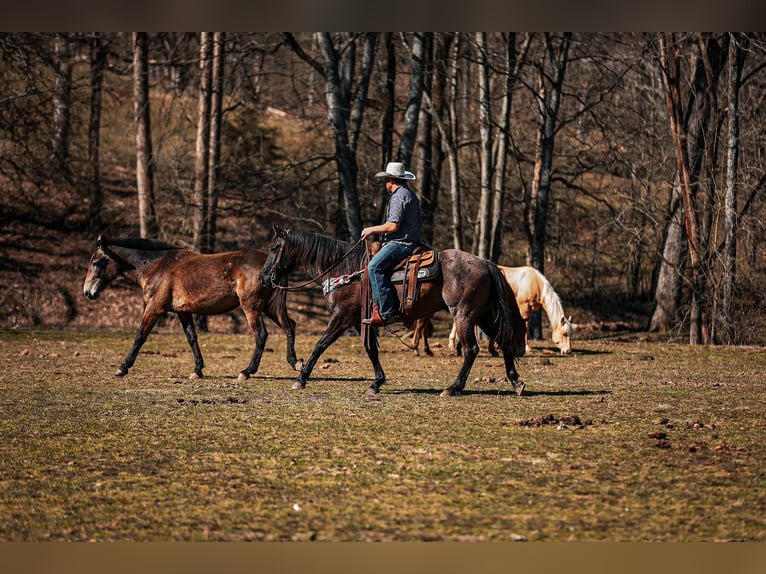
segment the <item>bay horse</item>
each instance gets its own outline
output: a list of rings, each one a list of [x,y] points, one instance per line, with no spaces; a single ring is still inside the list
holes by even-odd
[[[525,383],[520,382],[514,362],[524,354],[523,321],[514,301],[508,294],[508,286],[494,263],[456,249],[446,249],[439,252],[441,271],[431,282],[419,283],[420,293],[402,319],[407,322],[430,315],[441,309],[449,309],[457,327],[457,333],[464,349],[462,366],[454,382],[442,392],[441,396],[454,396],[462,391],[479,350],[475,334],[475,326],[496,336],[503,352],[506,374],[517,395],[523,394]],[[284,229],[274,224],[274,233],[269,246],[269,255],[260,274],[264,285],[276,286],[298,267],[312,276],[323,275],[331,268],[339,276],[326,281],[325,299],[331,316],[325,331],[317,342],[311,355],[304,364],[292,389],[304,389],[318,358],[344,332],[353,327],[362,333],[363,294],[362,288],[366,273],[367,254],[365,246],[359,243],[353,245],[313,231]],[[379,360],[377,329],[367,327],[369,338],[364,338],[366,352],[373,366],[375,378],[366,392],[376,395],[385,381],[385,375]],[[397,285],[400,302],[402,285]]]
[[[545,310],[550,324],[552,341],[558,346],[562,355],[571,354],[571,344],[572,330],[571,317],[567,318],[558,295],[547,278],[538,270],[530,266],[513,267],[498,265],[498,269],[502,272],[513,293],[520,312],[525,324],[525,347],[527,352],[531,349],[528,344],[527,329],[528,320],[532,313],[541,308]],[[424,351],[427,355],[432,356],[425,324],[427,319],[417,321],[413,327],[413,334],[412,345],[417,352],[420,339],[424,341]],[[449,338],[449,348],[459,354],[460,350],[454,323]],[[497,354],[490,338],[489,351],[493,356]]]
[[[294,350],[295,322],[287,314],[286,293],[263,285],[259,279],[259,274],[267,257],[264,251],[252,248],[214,254],[202,254],[159,240],[136,238],[109,238],[101,234],[97,240],[96,249],[91,256],[83,288],[86,299],[93,300],[120,275],[142,289],[145,306],[141,322],[131,349],[114,376],[125,376],[134,363],[140,350],[159,318],[169,312],[175,312],[179,318],[195,361],[195,366],[190,378],[202,378],[204,363],[198,344],[193,315],[219,315],[241,307],[255,338],[255,347],[249,364],[239,375],[239,380],[246,380],[257,371],[268,335],[263,314],[282,327],[287,338],[287,361],[296,371],[300,366]]]

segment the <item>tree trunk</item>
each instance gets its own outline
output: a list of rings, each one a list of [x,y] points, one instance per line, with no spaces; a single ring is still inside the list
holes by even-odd
[[[385,79],[382,86],[384,104],[381,119],[381,160],[380,165],[382,170],[393,156],[393,143],[395,108],[396,62],[396,51],[394,41],[394,33],[390,32],[383,33],[385,52]],[[382,182],[379,186],[381,199],[379,203],[375,220],[380,222],[385,215],[388,194]]]
[[[479,228],[478,241],[476,252],[478,256],[485,259],[489,258],[491,223],[491,207],[492,153],[492,119],[490,97],[489,65],[487,53],[487,32],[476,32],[476,45],[478,68],[480,151],[480,198],[477,219]]]
[[[428,42],[426,36],[432,36],[431,32],[415,32],[412,39],[411,52],[411,73],[407,104],[404,117],[404,125],[397,154],[397,160],[403,162],[406,166],[410,166],[417,136],[419,113],[423,96],[425,47]]]
[[[463,235],[460,187],[459,189],[460,174],[458,158],[458,138],[460,126],[457,111],[457,79],[459,68],[459,57],[461,42],[461,37],[459,33],[452,45],[449,56],[447,80],[447,96],[448,122],[443,133],[443,140],[450,170],[449,188],[452,207],[452,219],[453,249],[463,250]]]
[[[539,76],[537,97],[540,123],[538,128],[533,176],[530,194],[525,202],[526,228],[529,241],[528,263],[544,274],[547,215],[553,166],[553,157],[556,123],[561,99],[570,43],[572,34],[565,32],[557,49],[553,44],[552,35],[545,33],[545,48],[539,64]],[[542,328],[541,315],[538,311],[532,315],[529,321],[529,339],[542,339]],[[554,70],[546,70],[546,60],[550,60]],[[548,87],[548,77],[552,78]]]
[[[88,215],[91,227],[98,228],[101,222],[101,212],[103,205],[103,192],[100,179],[100,130],[103,95],[103,83],[107,51],[100,33],[95,33],[90,44],[91,87],[90,114],[88,130],[88,160],[90,175],[90,200]]]
[[[510,33],[506,41],[505,93],[503,99],[500,124],[498,132],[495,160],[495,168],[493,182],[493,198],[491,239],[489,256],[492,261],[498,262],[501,255],[503,212],[503,207],[505,203],[505,195],[508,146],[510,131],[510,119],[515,85],[519,72],[519,63],[524,61],[531,39],[531,35],[527,35],[521,47],[522,57],[517,60],[516,53],[516,33]]]
[[[212,89],[211,98],[210,123],[210,149],[207,191],[209,198],[209,230],[205,247],[208,253],[216,252],[217,217],[217,211],[220,187],[222,120],[224,80],[224,68],[226,49],[226,32],[214,32],[213,37]]]
[[[140,233],[141,237],[155,237],[159,231],[154,198],[154,169],[151,132],[149,91],[148,52],[148,38],[146,32],[135,32],[133,36],[134,54],[134,94],[136,133],[137,183]]]
[[[649,331],[665,332],[672,329],[677,317],[677,312],[681,297],[681,283],[679,279],[682,274],[681,270],[686,256],[682,202],[677,183],[671,191],[670,204],[664,235],[661,260],[658,269],[655,290],[655,307],[648,327]]]
[[[353,78],[355,55],[355,47],[353,42],[347,42],[340,56],[329,33],[318,33],[318,42],[323,58],[323,75],[325,79],[328,113],[333,132],[339,177],[339,191],[342,200],[345,230],[342,234],[355,239],[359,237],[362,227],[357,182],[357,166],[356,159],[349,137],[349,116],[351,107],[350,89]],[[339,59],[342,54],[343,60]]]
[[[728,119],[724,218],[725,222],[724,270],[723,283],[723,299],[720,320],[723,342],[727,344],[734,344],[736,340],[734,313],[734,302],[737,279],[736,259],[737,249],[737,181],[739,157],[739,94],[741,78],[746,53],[747,36],[731,33],[729,40],[729,52],[727,64],[728,79],[727,94]],[[740,41],[746,44],[740,46]]]
[[[713,191],[710,187],[703,201],[698,198],[701,168],[704,158],[708,160],[707,171],[711,174],[715,171],[714,134],[708,133],[716,99],[715,93],[725,57],[721,55],[720,46],[710,37],[701,37],[699,43],[700,52],[695,60],[694,87],[691,96],[693,104],[685,111],[680,98],[682,49],[673,34],[660,34],[658,40],[661,74],[668,112],[684,216],[684,221],[691,272],[690,280],[692,295],[690,307],[690,325],[689,344],[700,344],[710,342],[710,306],[714,299],[708,291],[709,280],[710,250],[709,244],[713,205]],[[713,122],[712,132],[717,129],[717,123]]]
[[[63,33],[56,33],[54,49],[55,53],[54,63],[55,67],[55,88],[53,94],[53,102],[51,152],[52,167],[67,180],[71,177],[71,169],[69,163],[69,141],[71,125],[72,59],[71,51],[68,38]]]
[[[208,187],[208,177],[210,162],[210,133],[212,86],[212,69],[213,41],[211,32],[200,32],[200,75],[198,101],[198,115],[194,173],[195,173],[193,197],[196,209],[194,223],[194,250],[205,253],[209,245],[210,221],[210,211]]]

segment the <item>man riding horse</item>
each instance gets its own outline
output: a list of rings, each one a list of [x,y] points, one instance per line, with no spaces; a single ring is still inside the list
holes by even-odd
[[[376,173],[375,177],[385,177],[385,187],[390,194],[385,223],[364,228],[360,234],[363,239],[373,234],[383,234],[382,245],[379,251],[373,256],[368,265],[368,272],[371,290],[375,303],[371,317],[363,321],[373,326],[381,326],[401,321],[401,317],[395,291],[390,280],[394,267],[413,253],[420,244],[422,232],[422,217],[419,199],[409,188],[406,182],[417,179],[414,174],[406,170],[402,162],[389,162],[385,171]]]

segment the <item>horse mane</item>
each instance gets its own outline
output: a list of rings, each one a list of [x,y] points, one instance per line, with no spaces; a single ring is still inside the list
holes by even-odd
[[[99,239],[102,245],[106,247],[113,246],[146,251],[161,251],[182,249],[181,247],[162,240],[134,237],[124,237],[108,238],[102,235]]]
[[[559,324],[563,317],[571,333],[571,327],[563,309],[559,296],[556,292],[547,278],[537,270],[535,270],[538,275],[542,285],[541,299],[541,303],[545,310],[552,327]]]
[[[294,250],[294,257],[304,268],[310,274],[315,275],[332,268],[328,275],[332,276],[352,273],[362,268],[365,251],[364,245],[360,244],[354,247],[353,244],[313,231],[301,229],[293,229],[287,235],[287,241]]]

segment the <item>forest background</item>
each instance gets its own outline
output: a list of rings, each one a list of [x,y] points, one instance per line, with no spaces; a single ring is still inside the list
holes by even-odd
[[[80,294],[88,257],[99,234],[155,236],[205,253],[268,244],[273,223],[316,230],[354,242],[363,226],[381,221],[387,194],[374,175],[390,160],[404,161],[419,177],[414,186],[424,208],[426,240],[436,248],[461,248],[505,265],[534,265],[551,280],[576,326],[575,338],[622,330],[646,332],[691,343],[763,344],[766,271],[764,264],[766,158],[764,116],[766,36],[756,33],[171,33],[17,33],[0,35],[0,264],[0,329],[33,326],[135,328],[142,304],[135,290],[122,283],[91,305]],[[316,291],[290,298],[291,311],[301,317],[299,332],[322,328],[323,302]],[[238,314],[210,320],[209,329],[245,333],[246,327]],[[533,337],[541,337],[544,321],[539,315],[531,325]]]

